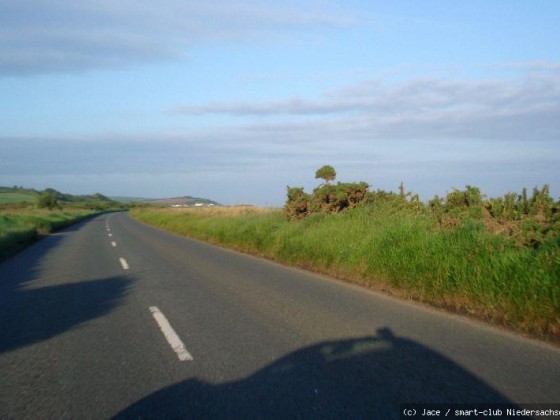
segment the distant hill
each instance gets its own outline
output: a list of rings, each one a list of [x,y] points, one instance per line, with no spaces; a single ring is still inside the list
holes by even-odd
[[[0,204],[13,204],[24,203],[35,204],[41,194],[48,193],[52,194],[59,203],[102,203],[117,202],[125,204],[128,203],[139,203],[166,206],[188,207],[211,206],[220,206],[218,202],[203,198],[188,196],[161,199],[157,199],[142,197],[107,197],[99,193],[88,195],[75,195],[62,193],[51,188],[43,190],[38,190],[31,188],[26,188],[17,186],[11,187],[4,187],[0,186]]]
[[[112,200],[123,203],[132,203],[130,202],[142,203],[151,201],[155,200],[153,198],[139,197],[118,196],[110,196],[109,198]]]
[[[52,194],[59,203],[97,203],[101,202],[105,203],[113,201],[111,199],[99,193],[88,195],[77,195],[62,193],[51,188],[48,188],[44,190],[38,190],[31,188],[26,188],[18,186],[10,187],[4,187],[0,186],[0,204],[9,204],[28,203],[32,204],[36,203],[40,195],[46,193]]]
[[[188,196],[183,196],[185,197],[180,197],[161,199],[154,200],[145,202],[149,204],[164,205],[182,207],[188,207],[211,206],[218,206],[222,205],[214,201],[208,199]]]
[[[116,201],[124,203],[129,203],[134,202],[138,203],[164,206],[187,207],[212,206],[220,206],[221,204],[212,200],[196,197],[188,196],[157,199],[141,197],[112,196],[110,198]]]

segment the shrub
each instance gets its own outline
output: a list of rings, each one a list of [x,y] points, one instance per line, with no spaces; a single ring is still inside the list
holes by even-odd
[[[446,209],[459,208],[465,208],[478,206],[482,206],[482,196],[478,188],[467,185],[465,190],[463,191],[456,189],[451,193],[447,194],[445,205]]]
[[[311,212],[311,202],[309,194],[305,193],[303,187],[289,187],[288,185],[287,190],[288,199],[286,204],[284,207],[284,213],[289,220],[296,219],[301,219],[307,217]]]
[[[51,192],[48,192],[44,193],[39,196],[37,204],[38,208],[45,208],[51,210],[55,208],[60,208],[58,201],[55,195]]]
[[[316,173],[316,178],[323,178],[327,183],[315,188],[312,195],[305,193],[303,188],[299,187],[288,187],[287,196],[287,201],[284,207],[284,213],[289,220],[301,219],[316,213],[325,213],[327,214],[338,213],[344,210],[353,208],[359,204],[368,201],[368,190],[369,186],[366,182],[352,183],[341,183],[339,182],[335,185],[328,183],[335,178],[336,174],[335,169],[327,165],[319,169]]]
[[[312,196],[312,200],[315,208],[324,213],[337,213],[347,209],[352,208],[365,200],[367,196],[369,186],[366,182],[354,183],[339,183],[336,185],[324,185],[315,189]]]

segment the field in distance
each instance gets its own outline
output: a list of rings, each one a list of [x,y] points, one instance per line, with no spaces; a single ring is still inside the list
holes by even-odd
[[[29,203],[36,203],[39,196],[39,192],[33,189],[18,188],[10,187],[0,187],[0,204],[6,204]]]

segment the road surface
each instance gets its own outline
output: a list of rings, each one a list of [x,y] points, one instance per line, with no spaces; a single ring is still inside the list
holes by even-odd
[[[0,265],[0,418],[224,418],[400,418],[401,403],[560,403],[560,351],[555,347],[470,321],[306,272],[165,233],[130,219],[125,212],[99,216],[47,237]]]

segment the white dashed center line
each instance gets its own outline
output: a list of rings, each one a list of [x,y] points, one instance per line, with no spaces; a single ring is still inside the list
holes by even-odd
[[[176,354],[180,361],[192,361],[193,359],[192,355],[187,351],[183,343],[179,337],[175,332],[171,326],[167,319],[161,311],[155,306],[151,306],[149,309],[157,323],[164,336],[171,347]]]
[[[129,266],[127,262],[124,258],[120,257],[119,260],[121,264],[123,269],[126,270],[130,269],[129,268]]]
[[[114,248],[115,247],[117,246],[116,242],[112,241],[111,244]]]

